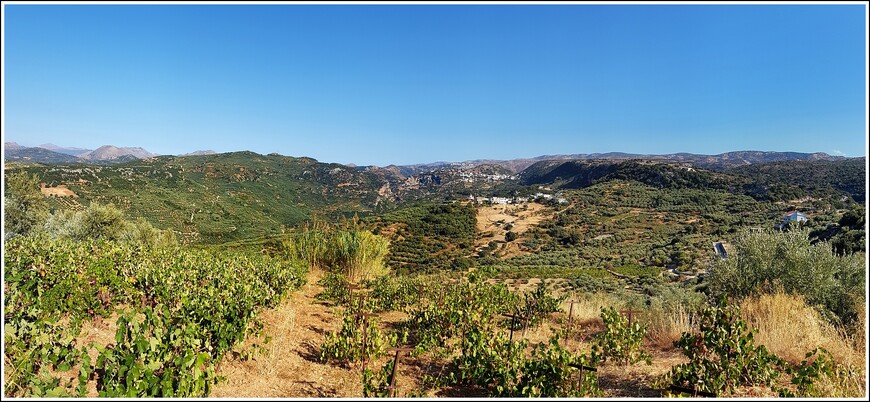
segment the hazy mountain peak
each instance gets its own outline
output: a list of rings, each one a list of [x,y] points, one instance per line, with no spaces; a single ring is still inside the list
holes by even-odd
[[[129,156],[140,159],[152,157],[157,155],[149,152],[140,147],[118,147],[111,145],[104,145],[95,150],[84,153],[80,155],[81,158],[94,161],[95,160],[112,160],[120,158],[120,157]]]
[[[216,154],[216,152],[212,150],[198,150],[196,151],[179,155],[180,156],[190,156],[205,155],[209,155]]]
[[[92,150],[88,149],[75,147],[62,147],[51,143],[42,144],[37,147],[41,148],[46,149],[51,151],[65,154],[74,156],[78,156],[90,151]]]

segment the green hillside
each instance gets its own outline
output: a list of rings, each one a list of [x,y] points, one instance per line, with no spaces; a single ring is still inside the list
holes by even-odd
[[[787,161],[744,166],[727,171],[744,179],[748,183],[744,187],[749,191],[759,191],[771,194],[771,198],[798,198],[806,196],[824,197],[833,193],[837,193],[850,196],[857,202],[863,204],[865,200],[866,182],[866,157],[848,159],[840,161]]]
[[[852,158],[841,160],[786,161],[747,165],[720,172],[709,171],[670,161],[648,160],[606,161],[575,160],[571,161],[542,161],[531,166],[520,174],[520,183],[531,186],[545,184],[564,189],[577,189],[612,180],[632,180],[659,188],[682,189],[688,188],[723,191],[746,194],[758,200],[775,201],[786,201],[810,196],[820,198],[848,196],[860,203],[864,203],[865,179],[865,158]]]
[[[599,206],[608,205],[604,189],[627,185],[633,194],[607,208],[643,208],[649,213],[675,214],[670,208],[681,209],[673,221],[696,219],[720,235],[744,225],[773,226],[781,213],[791,208],[820,213],[817,226],[836,222],[851,201],[843,202],[843,195],[863,201],[864,158],[839,161],[799,161],[754,165],[725,172],[711,172],[668,161],[541,161],[516,176],[497,166],[483,165],[470,168],[450,167],[405,177],[395,169],[370,167],[360,168],[318,162],[314,159],[238,152],[221,154],[176,157],[162,156],[113,165],[13,165],[6,173],[24,170],[34,173],[49,186],[67,185],[79,198],[51,198],[54,209],[76,208],[91,202],[110,203],[122,208],[129,217],[142,217],[160,229],[172,229],[187,243],[252,245],[279,235],[284,229],[315,218],[333,221],[354,215],[375,217],[416,203],[449,202],[466,199],[470,193],[476,196],[505,196],[534,194],[543,185],[567,193],[571,206],[547,232],[556,240],[580,236],[564,221],[572,208],[584,208],[574,214],[588,220],[609,212],[595,212]],[[396,245],[391,264],[416,271],[423,266],[431,268],[468,265],[468,261],[452,262],[471,253],[457,247],[466,243],[464,238],[442,238],[429,232],[416,230],[423,215],[440,213],[419,206],[373,220],[378,225],[404,224],[397,232],[404,245]],[[650,221],[647,230],[666,230],[667,224],[659,228]],[[407,248],[403,262],[396,257],[402,247]],[[818,197],[796,203],[792,200],[808,196]],[[605,236],[611,233],[603,231],[590,237]],[[589,207],[593,200],[601,205]],[[587,228],[579,232],[595,232]]]
[[[279,233],[283,226],[292,226],[311,218],[312,213],[329,218],[358,214],[365,214],[387,209],[395,203],[388,198],[380,196],[377,190],[392,179],[381,173],[360,171],[343,165],[321,163],[309,158],[296,158],[274,155],[259,155],[249,151],[223,154],[180,157],[164,156],[135,161],[113,166],[76,165],[72,166],[31,166],[24,169],[37,175],[50,186],[64,184],[79,195],[78,202],[84,204],[94,201],[113,204],[125,210],[128,216],[145,218],[157,227],[180,232],[187,242],[218,243]]]
[[[660,189],[635,181],[611,180],[582,189],[562,192],[570,203],[558,211],[554,218],[543,222],[530,230],[520,240],[524,248],[532,254],[497,263],[507,269],[533,270],[534,277],[550,269],[554,272],[572,268],[601,269],[638,266],[670,268],[686,271],[707,265],[714,256],[713,243],[720,240],[729,240],[740,226],[771,227],[778,222],[783,207],[769,202],[759,202],[747,196],[714,190],[682,189]]]
[[[391,239],[390,250],[388,257],[388,265],[398,273],[425,272],[433,272],[443,269],[466,269],[471,263],[466,256],[470,255],[474,239],[476,220],[474,208],[467,204],[453,203],[451,204],[427,204],[408,207],[393,211],[378,217],[372,217],[368,220],[375,228],[376,232],[386,235]]]

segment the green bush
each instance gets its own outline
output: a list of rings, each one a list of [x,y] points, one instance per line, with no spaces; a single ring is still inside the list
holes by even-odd
[[[825,243],[810,245],[806,229],[781,233],[773,232],[745,232],[734,243],[734,251],[727,259],[716,262],[709,272],[709,288],[715,296],[728,295],[739,299],[763,291],[770,291],[781,285],[785,291],[802,295],[810,304],[822,307],[823,313],[828,312],[836,317],[834,321],[849,325],[857,318],[856,301],[864,301],[865,269],[865,255],[859,254],[838,256],[833,253],[830,246]]]
[[[123,211],[111,205],[104,205],[94,202],[81,211],[57,211],[48,218],[45,224],[45,230],[50,236],[70,239],[76,241],[82,241],[90,239],[100,239],[123,242],[134,245],[149,247],[171,247],[178,243],[172,231],[155,229],[150,223],[141,218],[131,221],[125,219]]]
[[[602,308],[601,317],[605,326],[605,330],[594,337],[592,348],[592,359],[596,362],[605,362],[610,360],[619,365],[633,364],[642,361],[651,364],[651,355],[642,349],[643,341],[647,331],[645,326],[636,321],[629,324],[628,319],[624,317],[613,307]]]
[[[752,332],[740,317],[739,308],[733,304],[729,306],[723,297],[717,306],[709,307],[702,312],[699,332],[695,334],[685,333],[674,345],[681,348],[690,361],[673,367],[666,377],[671,383],[688,388],[719,394],[724,392],[733,393],[738,386],[751,385],[774,385],[781,374],[786,364],[783,360],[772,354],[762,345],[755,346]]]
[[[340,273],[352,283],[382,276],[386,274],[385,258],[389,248],[389,241],[385,238],[362,229],[355,222],[342,227],[327,225],[316,225],[312,228],[306,227],[287,236],[282,243],[286,254],[288,258],[307,261],[310,267],[323,267]]]
[[[25,235],[40,227],[48,215],[48,205],[39,188],[39,178],[35,175],[29,175],[23,172],[7,175],[5,182],[4,203],[4,228],[7,234]]]
[[[863,390],[854,387],[854,379],[860,377],[853,368],[836,364],[829,352],[822,348],[816,348],[806,354],[806,359],[796,366],[791,366],[783,359],[771,353],[762,345],[755,345],[752,331],[740,317],[739,308],[735,305],[729,305],[725,298],[721,298],[718,304],[703,310],[699,331],[694,334],[686,333],[675,343],[691,361],[673,367],[668,374],[656,381],[659,387],[664,388],[671,384],[701,391],[711,392],[721,396],[734,393],[740,386],[766,386],[781,396],[820,397],[832,397],[824,392],[834,391],[840,396],[858,396]],[[829,386],[833,385],[834,389],[820,387],[820,383]],[[782,386],[789,379],[791,386]]]
[[[369,317],[365,320],[356,316],[351,309],[345,311],[342,323],[342,328],[337,332],[328,332],[321,347],[320,357],[323,362],[334,361],[346,363],[360,361],[365,354],[366,359],[373,360],[383,356],[391,340],[378,329],[376,317]]]
[[[574,355],[559,344],[559,335],[551,337],[548,342],[535,345],[527,358],[525,351],[529,345],[528,340],[510,341],[504,331],[496,331],[490,326],[477,325],[468,328],[461,338],[459,354],[451,364],[450,380],[454,383],[471,384],[485,388],[494,397],[569,397],[598,396],[600,392],[597,386],[595,375],[587,371],[582,372],[579,381],[573,377],[577,370],[572,365],[589,366],[592,360],[586,355]]]
[[[561,311],[561,303],[567,299],[569,295],[564,295],[556,297],[552,295],[547,288],[545,283],[542,280],[533,291],[523,295],[524,299],[522,310],[525,314],[527,320],[529,320],[529,325],[533,327],[541,324],[547,315]]]
[[[374,397],[391,397],[390,383],[390,379],[393,369],[395,363],[394,360],[389,360],[380,370],[374,371],[364,367],[363,376],[363,397],[367,398]]]

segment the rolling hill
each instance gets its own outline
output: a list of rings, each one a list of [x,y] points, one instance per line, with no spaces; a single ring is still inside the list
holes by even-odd
[[[9,170],[23,169],[36,174],[49,186],[66,185],[79,196],[78,201],[84,204],[90,202],[111,203],[124,209],[129,216],[143,217],[158,227],[174,229],[191,242],[217,243],[277,234],[283,226],[292,226],[316,216],[332,219],[355,214],[365,215],[389,210],[406,202],[450,199],[458,191],[493,187],[499,184],[506,172],[502,168],[481,166],[465,171],[450,169],[406,178],[390,169],[378,168],[358,168],[332,163],[322,163],[310,158],[297,158],[278,155],[262,155],[251,152],[228,153],[177,157],[161,156],[109,165],[54,164],[46,166],[13,167]]]
[[[295,226],[316,216],[331,220],[354,215],[379,215],[416,202],[449,202],[476,197],[532,195],[542,186],[558,190],[574,190],[614,181],[633,181],[656,189],[688,189],[748,195],[760,201],[785,201],[811,195],[822,197],[850,196],[862,203],[864,159],[800,161],[791,161],[754,165],[723,171],[713,171],[693,167],[689,164],[658,160],[595,160],[539,161],[517,175],[501,165],[450,164],[430,171],[410,174],[399,167],[355,167],[275,154],[263,155],[247,152],[182,156],[159,156],[142,159],[122,155],[114,164],[81,164],[81,159],[39,148],[8,148],[6,152],[34,152],[43,159],[56,158],[57,162],[42,166],[31,164],[41,158],[27,160],[30,164],[8,166],[7,173],[22,169],[35,173],[49,186],[65,185],[79,196],[77,202],[85,205],[90,202],[112,203],[127,211],[128,216],[144,218],[159,228],[169,228],[181,234],[187,242],[222,243],[276,235],[285,227]],[[56,208],[64,208],[60,199],[52,201]]]
[[[852,197],[856,202],[864,203],[864,185],[865,157],[833,160],[795,160],[766,163],[755,163],[722,171],[707,170],[693,167],[687,163],[657,160],[629,160],[621,161],[599,160],[543,161],[530,166],[518,175],[520,183],[527,186],[546,185],[562,189],[580,189],[611,180],[631,180],[655,187],[679,189],[685,188],[721,190],[744,194],[760,200],[782,201],[811,196],[824,198],[835,194]]]
[[[48,150],[65,154],[75,156],[79,156],[92,150],[88,149],[72,147],[64,147],[58,146],[54,144],[49,143],[47,144],[42,144],[37,147],[41,148],[48,149]]]

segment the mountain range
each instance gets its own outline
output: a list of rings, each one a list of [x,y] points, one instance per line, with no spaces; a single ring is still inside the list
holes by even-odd
[[[459,162],[440,162],[400,166],[405,175],[435,170],[446,167],[455,167],[460,168],[487,164],[500,166],[514,173],[518,173],[538,162],[545,161],[592,160],[662,160],[689,163],[698,167],[715,170],[722,170],[735,167],[753,164],[795,160],[813,161],[818,160],[843,160],[848,158],[841,156],[833,156],[823,152],[811,153],[786,152],[750,151],[736,151],[713,155],[696,154],[688,153],[656,154],[634,154],[618,152],[581,154],[544,155],[532,158],[524,158],[508,160],[496,160],[484,159]]]
[[[43,144],[38,146],[38,148],[42,148],[51,151],[65,154],[75,156],[79,156],[92,150],[88,149],[73,147],[62,147],[49,143],[47,144]]]
[[[119,147],[111,145],[104,145],[94,150],[74,147],[62,147],[50,143],[40,145],[36,147],[26,147],[13,142],[4,142],[4,158],[8,161],[15,161],[52,164],[61,163],[80,163],[84,164],[93,163],[99,164],[108,163],[118,163],[157,156],[157,154],[151,153],[140,147]]]
[[[78,196],[75,200],[56,199],[57,208],[78,208],[77,204],[95,201],[122,206],[130,216],[142,217],[161,228],[171,228],[193,242],[219,243],[278,233],[282,225],[293,226],[317,216],[330,219],[377,214],[420,202],[437,202],[498,197],[537,197],[538,193],[555,194],[623,182],[635,182],[653,191],[677,191],[683,194],[712,193],[740,195],[747,202],[782,202],[808,197],[821,197],[864,202],[866,158],[843,158],[824,155],[744,152],[710,156],[694,156],[697,165],[683,159],[665,160],[661,156],[635,159],[626,154],[614,154],[596,159],[544,159],[517,173],[500,164],[485,164],[480,161],[412,166],[351,166],[335,163],[323,163],[311,158],[273,154],[263,155],[248,151],[186,156],[164,155],[139,159],[131,155],[119,157],[110,163],[99,163],[37,147],[25,148],[10,144],[6,153],[29,153],[34,159],[44,152],[75,161],[52,164],[25,163],[6,165],[7,173],[20,170],[35,174],[50,187],[65,185]],[[710,166],[737,165],[723,170],[701,168],[699,164]],[[101,152],[91,152],[92,158],[106,154]],[[568,158],[557,155],[540,158]]]
[[[445,168],[466,169],[483,165],[492,165],[502,167],[510,173],[516,174],[539,162],[547,161],[598,160],[658,160],[685,163],[701,168],[720,171],[741,166],[764,163],[789,161],[843,160],[847,157],[830,155],[822,152],[812,153],[753,151],[735,151],[714,155],[683,153],[661,154],[634,154],[618,152],[581,154],[543,155],[531,158],[522,158],[507,160],[482,159],[459,162],[438,162],[397,166],[391,165],[383,167],[404,177],[441,170]],[[105,145],[94,150],[72,147],[62,147],[52,144],[44,144],[37,147],[25,147],[13,142],[5,142],[4,147],[4,160],[40,163],[75,163],[90,164],[118,163],[158,156],[140,147],[119,147],[111,145]],[[200,150],[178,156],[192,156],[217,154],[211,150]],[[353,164],[345,165],[356,168],[374,168],[377,166],[367,166],[359,167]]]

